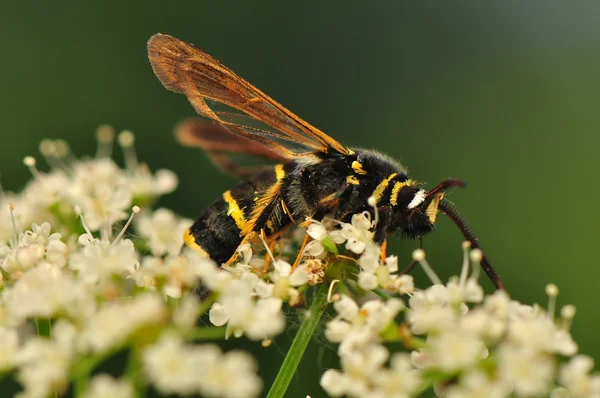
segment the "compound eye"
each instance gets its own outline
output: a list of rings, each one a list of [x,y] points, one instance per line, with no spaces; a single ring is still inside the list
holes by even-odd
[[[404,186],[406,187],[401,188],[398,194],[397,198],[397,202],[398,206],[405,208],[413,201],[417,192],[417,189],[413,187],[409,186]]]

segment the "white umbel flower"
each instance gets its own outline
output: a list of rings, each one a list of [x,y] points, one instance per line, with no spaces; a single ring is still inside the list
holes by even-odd
[[[173,335],[167,335],[162,337],[157,343],[145,349],[142,356],[144,367],[149,380],[156,387],[159,392],[166,394],[175,394],[190,395],[198,392],[201,382],[203,369],[199,366],[201,361],[213,356],[219,356],[220,352],[216,346],[204,346],[195,349],[192,347],[184,344],[180,337]]]
[[[258,396],[263,384],[256,374],[257,369],[255,361],[247,354],[235,351],[223,354],[217,346],[212,344],[202,345],[195,345],[185,344],[179,337],[171,335],[165,335],[156,344],[146,349],[143,354],[144,367],[149,379],[161,393],[188,395],[201,393],[206,396],[230,398],[250,398]]]
[[[166,321],[167,311],[164,301],[158,294],[146,293],[134,297],[130,300],[122,302],[108,302],[86,322],[85,327],[79,337],[80,346],[84,349],[96,352],[102,352],[121,344],[135,331],[146,326],[156,326]]]
[[[170,210],[163,208],[159,208],[151,214],[140,214],[135,220],[136,229],[143,238],[147,239],[148,246],[154,255],[159,256],[170,255],[174,256],[178,255],[183,244],[183,236],[186,229],[192,224],[192,220],[186,219],[180,219]]]
[[[346,247],[349,250],[357,254],[363,253],[366,248],[368,243],[373,241],[374,234],[371,230],[373,226],[372,223],[370,213],[366,211],[362,213],[353,215],[350,223],[343,223],[342,225],[341,236],[347,240]]]
[[[8,274],[16,274],[28,270],[43,260],[56,265],[60,267],[64,266],[67,260],[67,245],[61,241],[61,233],[56,233],[50,234],[51,226],[49,222],[45,222],[40,225],[32,224],[31,229],[20,234],[16,248],[5,245],[0,245],[0,265]]]
[[[274,270],[271,276],[271,279],[274,285],[271,291],[271,295],[274,297],[290,301],[290,304],[293,305],[298,302],[299,293],[295,288],[299,287],[307,283],[309,276],[306,268],[304,264],[301,264],[293,270],[290,264],[282,260],[276,260],[273,264]]]
[[[27,318],[39,317],[49,319],[58,314],[67,314],[78,319],[85,318],[95,310],[95,300],[91,293],[71,275],[63,271],[63,269],[55,265],[47,263],[41,263],[27,272],[10,288],[3,290],[2,301],[6,308],[10,321],[19,324]]]
[[[559,381],[567,390],[566,396],[573,397],[592,397],[596,398],[600,397],[600,375],[596,374],[590,374],[594,366],[593,359],[585,355],[577,355],[571,359],[568,363],[562,365],[559,374]]]
[[[72,181],[67,187],[67,195],[71,203],[80,207],[86,218],[86,224],[94,232],[104,226],[111,225],[118,221],[125,220],[128,215],[127,211],[130,207],[133,199],[132,191],[127,184],[126,176],[111,159],[105,158],[75,163],[72,171],[73,175]]]
[[[135,396],[133,388],[130,382],[123,380],[114,379],[112,376],[105,374],[100,374],[93,377],[83,398],[134,398]]]
[[[499,363],[498,374],[499,379],[504,384],[511,387],[516,393],[525,396],[538,396],[547,394],[554,376],[556,365],[554,357],[543,354],[539,354],[530,350],[523,350],[509,346],[502,346],[497,354]]]
[[[78,272],[79,277],[85,282],[89,284],[94,284],[105,281],[114,276],[128,276],[134,273],[138,266],[138,255],[131,240],[123,239],[112,243],[105,239],[92,239],[86,243],[81,251],[72,254],[69,264],[70,268]]]
[[[435,285],[423,291],[416,291],[409,300],[410,310],[408,314],[408,319],[412,332],[416,334],[423,334],[438,330],[442,330],[455,326],[457,319],[457,315],[455,310],[448,305],[448,294],[445,286],[439,285]]]
[[[19,340],[18,335],[16,330],[2,327],[0,327],[0,372],[4,372],[8,371],[14,367],[16,362],[17,355],[19,348]]]
[[[51,392],[55,390],[61,392],[65,390],[67,385],[70,367],[73,356],[73,352],[70,348],[49,339],[38,338],[34,338],[25,343],[18,355],[17,362],[19,370],[17,374],[17,378],[24,388],[24,395],[28,397],[36,397],[43,398],[49,396]]]

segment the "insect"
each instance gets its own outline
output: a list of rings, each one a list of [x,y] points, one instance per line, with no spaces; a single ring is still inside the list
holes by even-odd
[[[396,231],[409,238],[419,238],[433,230],[438,212],[446,213],[475,249],[480,242],[456,210],[444,197],[446,189],[465,186],[461,180],[448,179],[428,191],[407,175],[406,170],[390,158],[377,152],[346,147],[291,112],[203,51],[188,43],[168,35],[156,34],[148,41],[148,56],[155,74],[166,88],[186,96],[199,115],[218,123],[209,124],[198,120],[187,121],[179,129],[179,139],[185,143],[205,149],[213,161],[223,169],[246,179],[221,195],[186,232],[184,238],[186,245],[219,263],[234,262],[237,247],[261,234],[274,239],[288,226],[309,217],[316,219],[328,215],[345,222],[354,214],[364,211],[374,212],[373,204],[377,209],[379,220],[374,229],[374,239],[385,248],[389,234]],[[227,154],[236,152],[257,155],[278,162],[275,166],[248,168],[237,166]],[[497,288],[504,288],[485,254],[481,265]]]

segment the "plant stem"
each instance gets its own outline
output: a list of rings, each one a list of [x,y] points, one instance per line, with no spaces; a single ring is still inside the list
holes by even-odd
[[[142,373],[142,369],[141,354],[138,347],[134,346],[130,348],[128,361],[125,372],[125,377],[130,381],[134,388],[137,397],[142,398],[146,396],[144,381]]]
[[[280,398],[284,397],[287,389],[309,342],[320,319],[327,305],[328,284],[322,282],[314,298],[310,308],[299,329],[286,356],[275,380],[266,398]]]
[[[372,291],[385,301],[386,301],[391,298],[391,296],[381,288],[376,288],[372,290]]]
[[[114,354],[114,350],[102,354],[86,356],[75,363],[73,372],[71,378],[74,384],[74,394],[76,398],[83,397],[87,389],[87,386],[92,372],[96,367],[110,356]]]
[[[202,327],[200,328],[196,328],[189,332],[184,334],[185,336],[194,340],[194,341],[213,340],[221,340],[225,338],[226,327]]]

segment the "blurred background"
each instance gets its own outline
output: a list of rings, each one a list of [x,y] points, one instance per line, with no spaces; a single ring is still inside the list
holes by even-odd
[[[180,1],[171,3],[154,1],[52,2],[23,1],[0,4],[1,89],[0,94],[0,172],[5,190],[19,189],[30,176],[21,159],[36,152],[41,138],[66,138],[77,155],[95,153],[94,129],[103,122],[135,131],[138,156],[153,168],[172,168],[180,176],[180,188],[160,203],[194,219],[235,180],[214,169],[200,151],[179,147],[172,136],[173,125],[195,112],[183,96],[166,91],[153,74],[146,55],[146,41],[154,32],[169,33],[205,50],[297,114],[346,145],[379,149],[400,160],[415,178],[432,186],[449,176],[467,180],[469,188],[453,192],[449,197],[469,220],[510,293],[516,300],[546,304],[544,285],[554,281],[560,288],[559,304],[573,303],[578,311],[572,331],[582,351],[600,359],[600,322],[598,315],[600,264],[596,250],[600,212],[597,208],[600,134],[600,2],[488,2],[452,3],[375,1],[279,2]],[[447,219],[440,217],[437,230],[423,241],[431,263],[444,278],[459,272],[461,260],[461,234]],[[317,384],[321,372],[332,364],[334,347],[324,348],[315,339],[293,382],[289,397],[322,396]],[[272,381],[293,335],[293,329],[267,350],[245,345],[259,356],[261,371],[267,385]],[[408,264],[416,242],[395,241],[390,251],[399,254],[401,264]],[[426,284],[418,270],[419,284]]]

